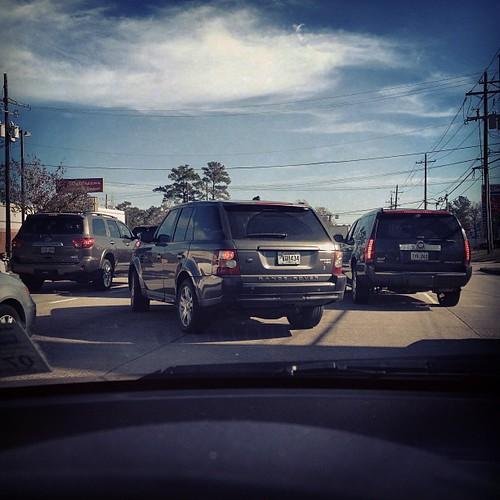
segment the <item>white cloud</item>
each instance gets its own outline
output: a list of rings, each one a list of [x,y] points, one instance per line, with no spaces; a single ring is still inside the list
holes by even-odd
[[[244,8],[229,10],[213,6],[200,6],[182,10],[178,8],[158,9],[152,16],[138,18],[110,17],[103,9],[83,10],[79,1],[36,0],[25,4],[12,3],[3,15],[2,38],[10,43],[0,45],[0,56],[17,96],[39,100],[63,101],[101,106],[121,106],[133,108],[167,108],[194,105],[218,105],[237,100],[274,96],[307,96],[331,87],[345,67],[390,68],[408,64],[398,45],[376,36],[338,31],[306,32],[297,29],[271,27],[258,11]]]

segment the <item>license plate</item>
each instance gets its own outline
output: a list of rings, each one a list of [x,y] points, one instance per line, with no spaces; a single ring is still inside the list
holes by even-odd
[[[51,246],[42,246],[41,249],[41,254],[54,254],[55,252],[55,247]]]
[[[290,253],[278,252],[277,259],[277,264],[280,265],[299,265],[300,263],[300,254],[296,253]]]
[[[428,261],[429,259],[429,253],[427,252],[411,252],[410,257],[411,260],[414,261]]]

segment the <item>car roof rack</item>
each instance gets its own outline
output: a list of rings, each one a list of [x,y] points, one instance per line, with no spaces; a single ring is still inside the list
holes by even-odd
[[[116,217],[110,214],[94,211],[66,211],[62,212],[38,212],[34,214],[31,214],[36,216],[39,215],[95,215],[105,217],[109,217],[115,219]]]

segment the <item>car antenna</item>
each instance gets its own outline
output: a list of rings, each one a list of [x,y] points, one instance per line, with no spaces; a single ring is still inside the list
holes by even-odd
[[[260,196],[256,196],[252,198],[252,201],[260,201]]]

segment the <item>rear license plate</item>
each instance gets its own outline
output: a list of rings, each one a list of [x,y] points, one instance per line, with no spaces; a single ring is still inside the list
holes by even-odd
[[[55,252],[55,247],[49,246],[42,246],[41,249],[41,254],[54,254]]]
[[[411,260],[414,261],[428,261],[429,259],[429,253],[427,252],[411,252],[410,257]]]
[[[296,253],[290,253],[278,252],[277,257],[277,264],[280,265],[299,265],[300,263],[300,254]]]

